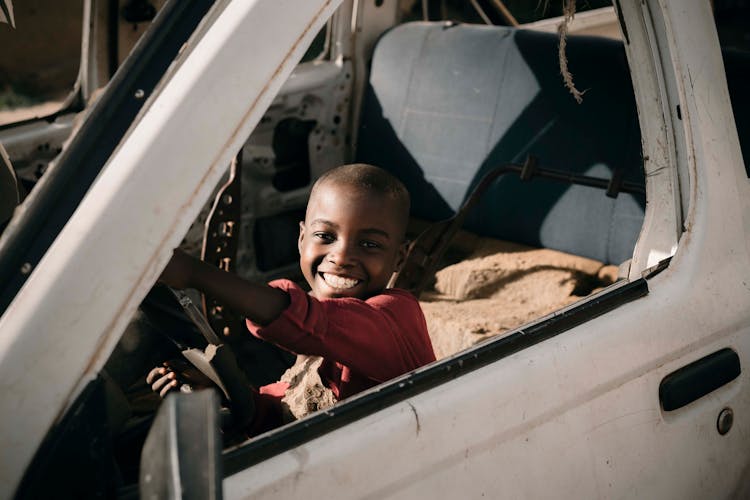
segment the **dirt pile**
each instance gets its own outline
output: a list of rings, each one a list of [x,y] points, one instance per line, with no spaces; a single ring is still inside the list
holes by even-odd
[[[424,293],[420,300],[427,322],[428,330],[438,359],[451,355],[487,338],[502,334],[565,306],[615,281],[618,269],[594,260],[548,249],[539,249],[493,239],[480,238],[472,234],[461,232],[448,253],[448,259],[458,262],[444,267],[436,273],[434,289]],[[288,421],[301,418],[314,411],[332,406],[335,402],[332,392],[323,385],[317,371],[323,358],[310,356],[298,356],[297,363],[282,376],[282,380],[291,383],[283,400],[288,407]]]
[[[282,375],[281,381],[288,382],[289,386],[282,401],[285,421],[289,422],[298,419],[302,418],[315,411],[325,409],[334,405],[336,401],[332,391],[324,385],[319,375],[318,370],[324,358],[318,356],[298,355],[295,364]]]
[[[471,242],[474,250],[457,263],[437,271],[434,289],[423,294],[420,300],[437,357],[441,358],[455,353],[489,337],[502,334],[567,305],[615,281],[618,267],[604,265],[598,261],[548,249],[538,249],[492,239],[478,238]]]

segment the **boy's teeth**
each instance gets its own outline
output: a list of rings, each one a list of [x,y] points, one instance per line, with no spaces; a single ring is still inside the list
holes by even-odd
[[[351,288],[358,284],[359,280],[337,276],[332,274],[324,273],[322,275],[327,284],[334,288],[339,289],[346,289]]]

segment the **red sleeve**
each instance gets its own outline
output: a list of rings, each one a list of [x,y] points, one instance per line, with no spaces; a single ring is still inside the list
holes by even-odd
[[[282,399],[289,384],[281,381],[261,387],[259,390],[251,389],[255,407],[255,414],[252,422],[250,426],[247,430],[249,436],[255,436],[280,426],[284,423],[282,408]]]
[[[384,381],[405,373],[435,360],[422,311],[416,298],[404,290],[390,289],[365,301],[354,298],[342,298],[318,300],[310,296],[294,283],[287,280],[278,280],[269,284],[290,294],[290,304],[280,317],[264,328],[248,321],[247,326],[253,335],[276,344],[297,354],[317,355],[349,367],[367,377],[377,381]]]

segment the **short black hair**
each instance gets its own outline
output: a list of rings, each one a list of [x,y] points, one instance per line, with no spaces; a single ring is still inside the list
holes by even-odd
[[[404,232],[408,221],[410,210],[410,196],[408,191],[401,181],[384,169],[373,165],[362,163],[357,163],[340,166],[327,171],[317,179],[313,186],[310,195],[311,199],[319,187],[328,183],[348,186],[390,198],[394,201],[403,220]]]

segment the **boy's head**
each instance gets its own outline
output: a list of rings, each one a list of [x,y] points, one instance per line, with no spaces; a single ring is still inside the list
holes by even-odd
[[[410,204],[408,192],[401,182],[382,169],[367,164],[353,164],[332,169],[319,178],[312,188],[304,222],[300,222],[299,248],[301,269],[316,298],[352,297],[366,299],[381,292],[386,286],[394,271],[401,265],[406,253],[405,231],[408,221]]]

